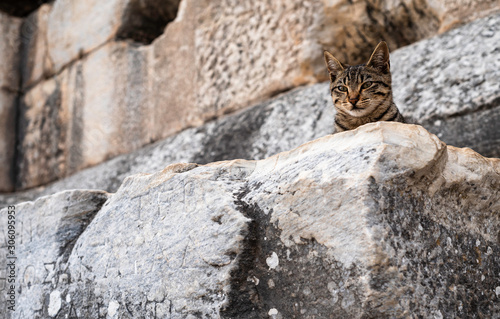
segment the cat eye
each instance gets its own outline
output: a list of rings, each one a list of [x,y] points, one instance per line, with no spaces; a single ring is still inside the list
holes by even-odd
[[[363,86],[362,84],[361,89],[367,89],[372,86],[373,82],[368,81],[368,82],[363,83]]]
[[[348,90],[346,86],[338,86],[337,89],[342,92],[347,92],[347,90]]]

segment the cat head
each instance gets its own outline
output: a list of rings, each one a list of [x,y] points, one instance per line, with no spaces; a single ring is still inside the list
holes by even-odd
[[[331,53],[324,51],[324,55],[331,82],[330,87],[332,98],[335,106],[338,112],[342,112],[354,117],[363,117],[369,115],[377,108],[387,103],[392,103],[391,79],[389,57],[389,51],[386,42],[380,42],[377,46],[366,64],[351,66],[343,64],[334,57]]]

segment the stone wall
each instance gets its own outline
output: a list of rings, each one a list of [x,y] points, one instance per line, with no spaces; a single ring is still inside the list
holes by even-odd
[[[18,164],[16,178],[18,190],[45,184],[121,154],[130,152],[152,142],[263,100],[295,87],[324,80],[326,75],[321,51],[327,48],[348,63],[364,62],[377,42],[385,38],[392,50],[500,9],[494,1],[484,0],[471,4],[466,1],[319,1],[259,1],[248,4],[225,0],[211,1],[186,0],[110,1],[105,2],[58,0],[50,4],[44,4],[23,22],[25,43],[22,66],[23,91],[20,104]]]
[[[127,178],[115,195],[94,191],[66,191],[0,211],[0,217],[15,209],[16,225],[21,225],[15,251],[19,277],[16,312],[7,312],[7,318],[58,318],[71,317],[100,318],[380,318],[417,316],[425,318],[495,318],[500,312],[500,283],[498,279],[500,256],[498,237],[500,230],[500,193],[491,191],[500,188],[500,160],[485,158],[470,150],[448,146],[420,126],[380,122],[312,141],[292,150],[258,161],[236,160],[203,165],[175,164],[153,174],[140,174]],[[6,219],[1,219],[0,232],[6,233]],[[7,264],[3,253],[0,262]]]
[[[19,92],[20,79],[19,68],[19,58],[21,27],[22,20],[18,18],[12,17],[0,12],[0,52],[2,52],[2,61],[0,64],[0,192],[14,191],[15,181],[15,165],[16,133],[17,105],[17,100]]]
[[[472,148],[484,156],[500,157],[500,134],[497,124],[500,119],[500,88],[497,82],[499,75],[500,15],[496,14],[474,22],[442,35],[430,38],[392,52],[391,57],[395,101],[407,119],[422,125],[449,145]],[[169,164],[179,162],[209,163],[215,161],[235,159],[261,159],[291,149],[309,141],[333,132],[334,109],[328,90],[328,83],[320,83],[291,91],[242,111],[207,123],[199,127],[189,129],[132,153],[116,157],[102,164],[76,173],[72,176],[42,188],[10,195],[0,195],[0,203],[5,204],[34,199],[41,194],[47,195],[61,190],[79,188],[102,189],[114,193],[127,175],[158,170]]]

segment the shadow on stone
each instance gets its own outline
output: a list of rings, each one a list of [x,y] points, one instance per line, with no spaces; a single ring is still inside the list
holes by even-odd
[[[150,44],[155,39],[163,33],[167,24],[176,18],[180,0],[151,0],[143,1],[137,0],[130,2],[124,14],[122,27],[120,29],[117,33],[117,39],[129,39],[136,42],[144,44]]]

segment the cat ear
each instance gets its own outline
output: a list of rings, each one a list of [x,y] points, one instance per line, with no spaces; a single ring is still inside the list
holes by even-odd
[[[384,73],[385,73],[389,72],[390,68],[389,55],[389,50],[386,42],[382,41],[377,46],[373,52],[369,60],[366,65],[368,67],[372,67]]]
[[[332,54],[325,50],[324,53],[325,62],[328,69],[331,81],[333,82],[338,73],[343,72],[344,68],[341,62],[336,59]]]

